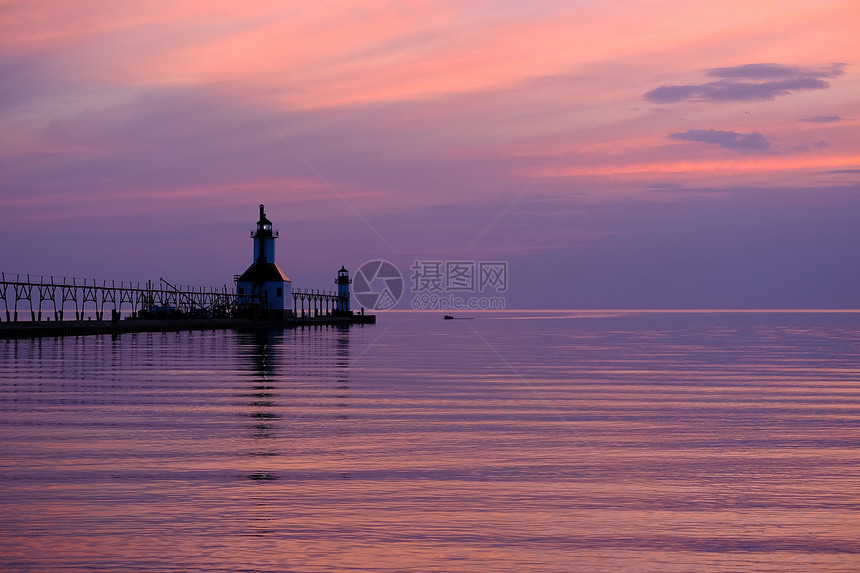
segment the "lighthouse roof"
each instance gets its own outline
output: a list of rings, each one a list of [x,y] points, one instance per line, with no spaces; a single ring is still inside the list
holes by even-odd
[[[237,280],[243,282],[261,283],[277,281],[292,282],[276,263],[254,262]]]

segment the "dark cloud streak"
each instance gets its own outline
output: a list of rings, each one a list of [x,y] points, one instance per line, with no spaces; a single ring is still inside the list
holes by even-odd
[[[710,129],[694,129],[679,133],[672,133],[669,137],[677,140],[699,142],[714,144],[727,149],[745,152],[766,151],[770,149],[770,143],[764,136],[756,132],[745,134],[732,131],[725,131]]]
[[[722,79],[701,84],[661,86],[643,94],[645,98],[655,103],[675,103],[684,101],[717,102],[742,101],[766,101],[798,91],[825,89],[831,87],[826,79],[838,77],[844,73],[844,64],[837,63],[821,68],[804,68],[775,64],[750,64],[726,68],[715,68],[708,71],[706,75]]]
[[[827,77],[832,78],[837,77],[843,73],[845,64],[836,63],[820,68],[805,68],[773,63],[769,64],[747,64],[738,66],[722,68],[715,68],[708,70],[707,75],[711,77],[744,79],[763,80],[782,78],[818,78]]]
[[[801,120],[807,122],[822,123],[834,123],[844,121],[847,119],[837,115],[820,115],[809,118],[804,118]]]

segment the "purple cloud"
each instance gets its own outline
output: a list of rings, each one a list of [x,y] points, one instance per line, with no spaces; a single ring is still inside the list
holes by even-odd
[[[759,80],[806,78],[837,77],[843,73],[845,64],[835,63],[821,68],[805,68],[780,64],[748,64],[737,66],[721,68],[715,68],[708,70],[707,75],[712,77]]]
[[[670,138],[678,140],[699,142],[715,144],[727,149],[746,152],[757,151],[765,151],[770,148],[770,144],[768,140],[759,133],[755,132],[746,134],[730,131],[693,129],[680,133],[671,133]]]
[[[805,152],[809,152],[815,149],[823,149],[828,148],[830,144],[825,141],[816,141],[818,142],[807,143],[796,146],[790,149],[789,151]]]
[[[847,119],[837,115],[820,115],[809,118],[803,118],[802,121],[820,123],[833,123],[843,121]]]
[[[707,75],[719,80],[693,85],[672,85],[658,87],[644,94],[645,98],[655,103],[674,103],[684,101],[712,101],[716,102],[735,101],[766,101],[782,95],[788,95],[792,92],[830,88],[830,83],[824,78],[834,78],[844,73],[844,64],[836,63],[820,68],[803,68],[778,64],[750,64],[725,68],[715,68],[707,71]]]

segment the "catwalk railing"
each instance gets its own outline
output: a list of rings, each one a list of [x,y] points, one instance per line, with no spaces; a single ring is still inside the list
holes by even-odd
[[[348,308],[349,296],[344,296],[335,292],[318,290],[304,290],[296,289],[292,291],[293,305],[293,311],[296,316],[317,316],[331,313],[333,311],[340,311]]]
[[[94,315],[96,320],[103,320],[105,307],[111,312],[111,317],[117,319],[126,309],[130,316],[159,318],[192,317],[206,318],[231,316],[237,308],[238,298],[236,293],[228,290],[226,285],[221,289],[212,288],[175,286],[163,279],[158,283],[114,281],[61,277],[41,276],[37,279],[30,275],[0,273],[0,298],[3,302],[6,322],[15,322],[19,321],[19,307],[25,307],[20,312],[28,314],[31,321],[51,320],[62,321],[73,312],[75,320],[83,320]]]

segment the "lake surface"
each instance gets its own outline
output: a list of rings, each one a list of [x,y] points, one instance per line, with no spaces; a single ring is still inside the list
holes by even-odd
[[[472,320],[444,320],[436,313],[383,312],[376,325],[308,328],[275,332],[145,333],[0,342],[0,571],[247,571],[252,572],[403,571],[440,572],[613,571],[859,571],[860,560],[860,313],[608,312],[477,312]]]

